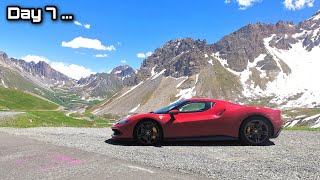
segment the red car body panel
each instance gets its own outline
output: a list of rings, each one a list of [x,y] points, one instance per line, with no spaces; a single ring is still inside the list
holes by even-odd
[[[282,127],[283,122],[281,118],[281,114],[280,110],[262,107],[246,106],[232,103],[226,101],[202,98],[193,98],[185,100],[189,102],[212,102],[215,104],[212,108],[202,112],[182,113],[174,115],[174,121],[168,113],[164,114],[158,114],[150,113],[137,115],[126,118],[128,122],[122,125],[116,124],[111,128],[115,131],[121,132],[113,136],[114,139],[134,139],[134,129],[137,123],[141,121],[141,120],[150,119],[157,121],[161,125],[163,132],[163,139],[196,137],[219,136],[226,136],[236,138],[238,138],[241,123],[247,118],[251,116],[258,115],[263,116],[270,120],[273,127],[273,137],[277,136]]]

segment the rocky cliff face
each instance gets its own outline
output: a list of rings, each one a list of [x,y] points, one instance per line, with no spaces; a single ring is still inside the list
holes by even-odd
[[[127,65],[123,65],[125,66],[119,66],[115,68],[110,72],[112,73],[99,73],[92,75],[88,76],[90,77],[80,79],[77,83],[77,88],[78,92],[81,92],[82,96],[87,97],[91,97],[103,99],[104,98],[110,97],[114,94],[120,90],[125,86],[133,84],[134,79],[136,74],[134,70],[129,66]]]
[[[144,60],[138,72],[138,81],[142,81],[146,79],[156,73],[162,73],[166,76],[177,77],[190,76],[199,73],[201,69],[205,67],[208,63],[205,59],[204,54],[210,52],[209,46],[207,45],[206,41],[196,40],[196,41],[190,38],[182,39],[173,40],[169,41],[161,47],[155,50],[155,51],[151,56]]]
[[[27,62],[23,60],[13,59],[15,58],[10,58],[10,61],[20,69],[25,72],[30,74],[34,76],[38,76],[46,79],[50,81],[47,82],[50,84],[50,82],[54,84],[65,84],[69,85],[74,84],[75,81],[65,75],[54,69],[48,64],[45,62],[41,61],[37,63],[31,62]]]
[[[231,34],[224,37],[219,41],[211,46],[214,53],[219,57],[223,59],[227,60],[228,67],[235,71],[240,72],[246,69],[249,62],[253,62],[260,54],[267,54],[267,51],[264,45],[264,38],[271,36],[273,34],[277,34],[281,38],[285,36],[285,34],[292,34],[297,31],[297,27],[291,22],[285,22],[280,21],[275,24],[266,24],[262,23],[250,24],[246,26],[241,28],[237,31]],[[286,49],[290,40],[286,42],[277,41],[274,45],[281,48]],[[271,59],[269,58],[268,62],[270,63]]]

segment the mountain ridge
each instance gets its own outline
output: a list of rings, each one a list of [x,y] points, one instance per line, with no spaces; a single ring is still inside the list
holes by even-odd
[[[208,97],[229,100],[240,103],[249,103],[268,99],[268,106],[285,108],[294,107],[320,107],[320,101],[314,101],[315,96],[320,98],[320,93],[316,85],[312,85],[312,82],[303,82],[301,77],[306,78],[298,67],[310,68],[315,73],[319,72],[307,64],[317,64],[316,55],[320,55],[319,45],[320,35],[320,23],[317,12],[310,18],[297,24],[280,21],[274,24],[257,23],[244,26],[238,30],[225,36],[215,43],[207,44],[205,40],[194,40],[190,38],[171,40],[167,42],[142,62],[141,66],[137,73],[135,86],[124,89],[100,107],[96,107],[91,110],[97,114],[131,112],[147,112],[184,98],[195,97]],[[306,90],[302,84],[306,84]],[[296,86],[295,81],[300,83]]]

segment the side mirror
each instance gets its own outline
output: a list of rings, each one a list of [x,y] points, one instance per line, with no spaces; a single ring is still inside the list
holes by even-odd
[[[178,110],[170,110],[169,113],[170,116],[172,116],[180,113],[179,112]]]
[[[175,119],[174,115],[179,114],[179,111],[177,110],[171,110],[170,109],[169,114],[171,118],[171,121],[174,121]]]

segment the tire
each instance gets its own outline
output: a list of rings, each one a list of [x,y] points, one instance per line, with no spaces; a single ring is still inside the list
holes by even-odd
[[[163,132],[161,127],[157,122],[150,120],[143,120],[136,125],[134,131],[134,136],[138,143],[142,145],[148,145],[150,146],[160,144],[162,141],[162,134]]]
[[[253,117],[245,120],[241,125],[239,135],[240,135],[239,139],[240,139],[241,144],[255,146],[266,145],[269,140],[271,136],[271,131],[272,133],[270,122],[267,120],[261,117]]]

